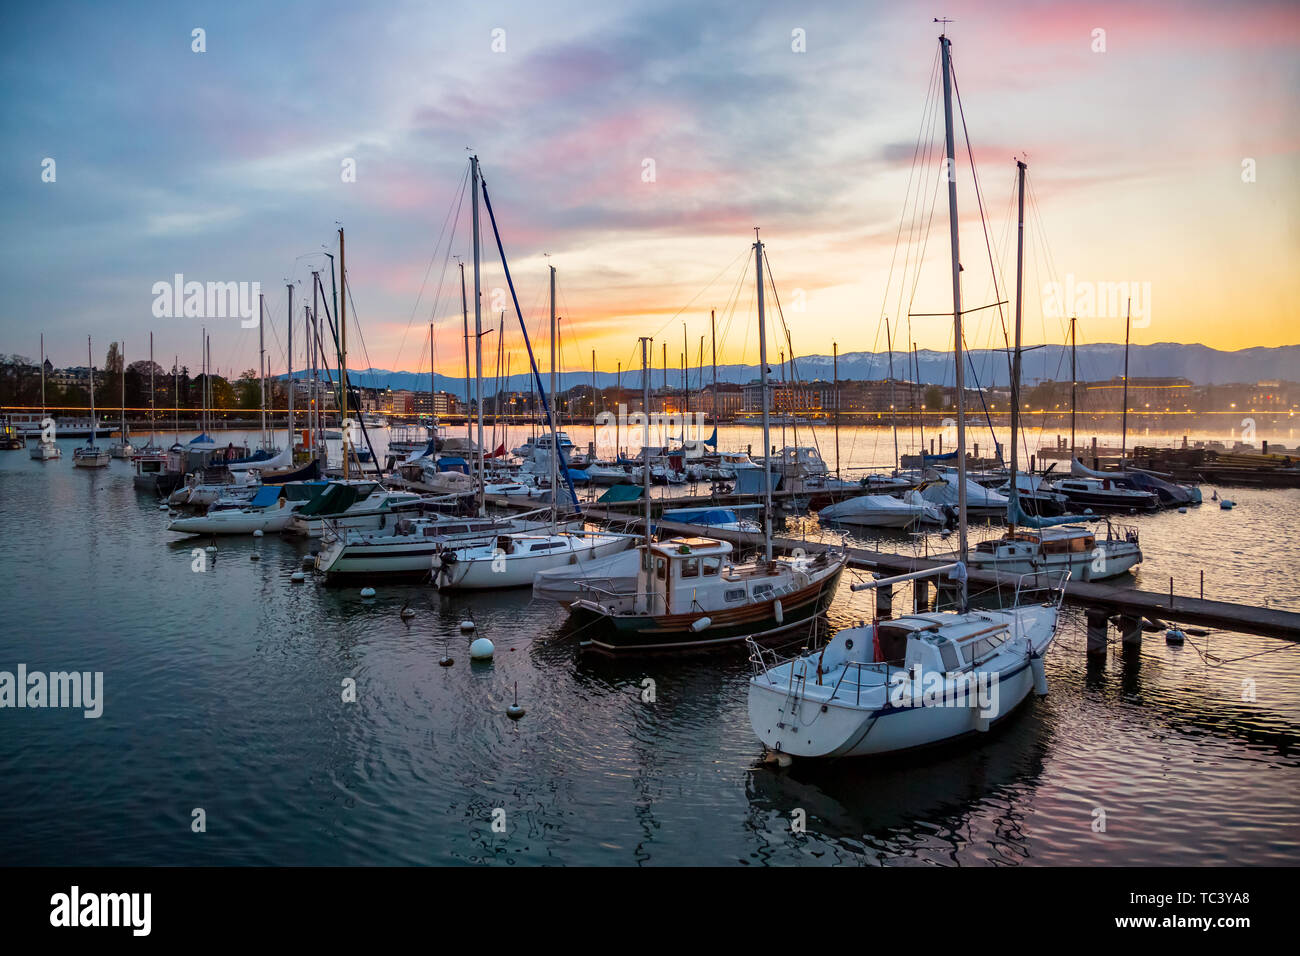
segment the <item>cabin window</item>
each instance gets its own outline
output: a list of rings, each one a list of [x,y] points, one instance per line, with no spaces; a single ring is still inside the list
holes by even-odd
[[[1094,546],[1094,539],[1091,537],[1080,537],[1071,539],[1071,552],[1087,552],[1092,550]]]
[[[1041,551],[1045,554],[1062,554],[1067,553],[1069,549],[1067,541],[1050,540],[1043,543]]]
[[[717,576],[720,572],[722,559],[719,557],[705,557],[701,559],[701,567],[703,576]]]
[[[739,589],[729,589],[724,592],[724,599],[729,602],[743,600],[745,596],[745,592],[743,588]]]
[[[951,643],[945,642],[938,647],[945,669],[950,672],[958,670],[960,665],[956,652]]]
[[[761,584],[755,586],[752,591],[754,597],[757,598],[763,595],[770,593],[773,589],[772,585],[768,584]]]
[[[699,576],[699,563],[697,558],[687,558],[679,562],[680,570],[680,577],[684,579],[689,578],[695,578]]]
[[[562,543],[558,542],[542,542],[531,545],[530,551],[542,551],[562,547]]]
[[[661,581],[666,580],[666,559],[660,557],[655,559],[655,574],[657,579]]]

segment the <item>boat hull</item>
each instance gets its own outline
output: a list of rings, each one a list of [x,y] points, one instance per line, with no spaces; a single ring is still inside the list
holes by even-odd
[[[570,607],[574,623],[579,626],[591,625],[592,633],[583,647],[606,654],[635,653],[715,648],[742,643],[747,637],[768,641],[808,624],[828,608],[834,596],[843,564],[798,591],[780,596],[781,612],[778,622],[775,608],[776,600],[755,603],[732,609],[707,612],[711,624],[701,631],[692,630],[692,625],[706,614],[698,611],[686,614],[649,615],[605,615],[589,600],[577,601]]]

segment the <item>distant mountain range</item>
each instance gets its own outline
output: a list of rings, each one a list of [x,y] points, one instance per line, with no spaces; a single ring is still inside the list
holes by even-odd
[[[1264,380],[1300,380],[1300,345],[1223,351],[1196,344],[1157,343],[1130,347],[1129,377],[1183,377],[1197,384],[1253,383]],[[897,351],[893,353],[893,371],[898,379],[916,379],[925,384],[953,384],[953,353],[921,350],[915,356]],[[1104,343],[1078,346],[1076,364],[1078,381],[1105,380],[1124,375],[1124,345]],[[1070,351],[1067,346],[1049,345],[1022,352],[1023,381],[1028,386],[1044,380],[1070,381]],[[1009,385],[1009,372],[1006,352],[979,348],[968,353],[967,387]],[[350,370],[353,385],[419,391],[429,389],[429,374],[371,368]],[[854,352],[838,356],[839,380],[880,379],[889,376],[890,353]],[[832,380],[834,358],[825,355],[809,355],[796,359],[798,381]],[[717,381],[743,384],[759,377],[759,368],[755,365],[718,365]],[[465,398],[465,379],[435,374],[436,387]],[[561,390],[592,383],[591,372],[563,372],[559,377]],[[527,392],[532,386],[531,375],[512,374],[508,388]],[[622,384],[625,388],[640,388],[640,370],[623,371]],[[616,385],[617,374],[598,371],[595,384],[602,388]],[[681,388],[681,368],[668,368],[668,388]],[[663,368],[654,368],[651,379],[654,389],[664,386]],[[688,368],[691,389],[700,386],[700,370]],[[703,367],[703,385],[713,382],[712,367]],[[781,368],[773,361],[772,374],[779,379]],[[489,377],[484,388],[490,391],[495,385]],[[549,385],[549,373],[543,370],[543,383]]]

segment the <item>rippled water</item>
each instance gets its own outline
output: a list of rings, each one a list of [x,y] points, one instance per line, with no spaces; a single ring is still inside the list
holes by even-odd
[[[0,573],[8,600],[0,632],[0,670],[103,670],[106,702],[98,721],[67,710],[0,710],[0,834],[11,863],[218,864],[437,863],[574,864],[1018,864],[1294,863],[1300,860],[1299,656],[1289,643],[1220,632],[1175,649],[1149,634],[1139,656],[1086,661],[1082,616],[1070,609],[1048,664],[1051,695],[1032,702],[981,743],[892,760],[776,770],[764,763],[746,714],[747,665],[740,654],[612,662],[581,656],[559,608],[532,602],[528,591],[448,597],[421,586],[381,587],[376,599],[289,581],[310,546],[279,538],[223,540],[206,573],[191,571],[191,543],[165,532],[166,514],[132,488],[130,468],[119,461],[100,472],[73,469],[68,441],[63,462],[38,463],[21,452],[0,453]],[[1235,491],[1236,511],[1208,507],[1138,519],[1147,556],[1141,584],[1167,589],[1170,572],[1193,593],[1196,569],[1206,568],[1207,595],[1300,607],[1295,539],[1300,493]],[[458,623],[470,616],[498,647],[495,663],[471,665]],[[871,596],[849,592],[845,581],[831,615],[835,626],[869,615]],[[504,714],[516,683],[528,716],[514,724]],[[193,809],[206,810],[207,833],[190,832]],[[358,702],[341,701],[342,680],[357,680]],[[790,832],[794,811],[807,813],[807,833]],[[491,828],[496,808],[505,810],[506,833]],[[896,535],[894,547],[925,547],[918,539]],[[1106,812],[1106,832],[1092,830],[1097,808]],[[655,702],[642,702],[646,678],[654,680]],[[398,614],[407,601],[418,613],[407,623]],[[1246,680],[1254,681],[1255,701],[1242,701]],[[456,664],[438,667],[445,647]]]

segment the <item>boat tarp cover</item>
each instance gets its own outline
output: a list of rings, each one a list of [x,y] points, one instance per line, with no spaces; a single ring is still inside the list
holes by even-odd
[[[737,470],[734,490],[736,494],[764,494],[764,483],[765,469],[761,468]],[[773,492],[780,486],[780,475],[773,470],[771,477],[771,483]]]
[[[275,503],[279,499],[281,491],[281,486],[269,485],[260,488],[249,503],[249,507],[258,508],[265,508]]]
[[[693,509],[684,508],[680,509],[665,509],[662,514],[663,520],[706,526],[711,526],[734,523],[738,520],[734,511],[726,508],[699,508]]]
[[[617,503],[635,501],[640,499],[644,490],[640,485],[613,485],[597,500],[601,503]]]
[[[370,493],[371,486],[365,486],[337,484],[326,489],[321,495],[302,507],[298,513],[305,517],[309,517],[339,513],[348,509],[357,501]]]

